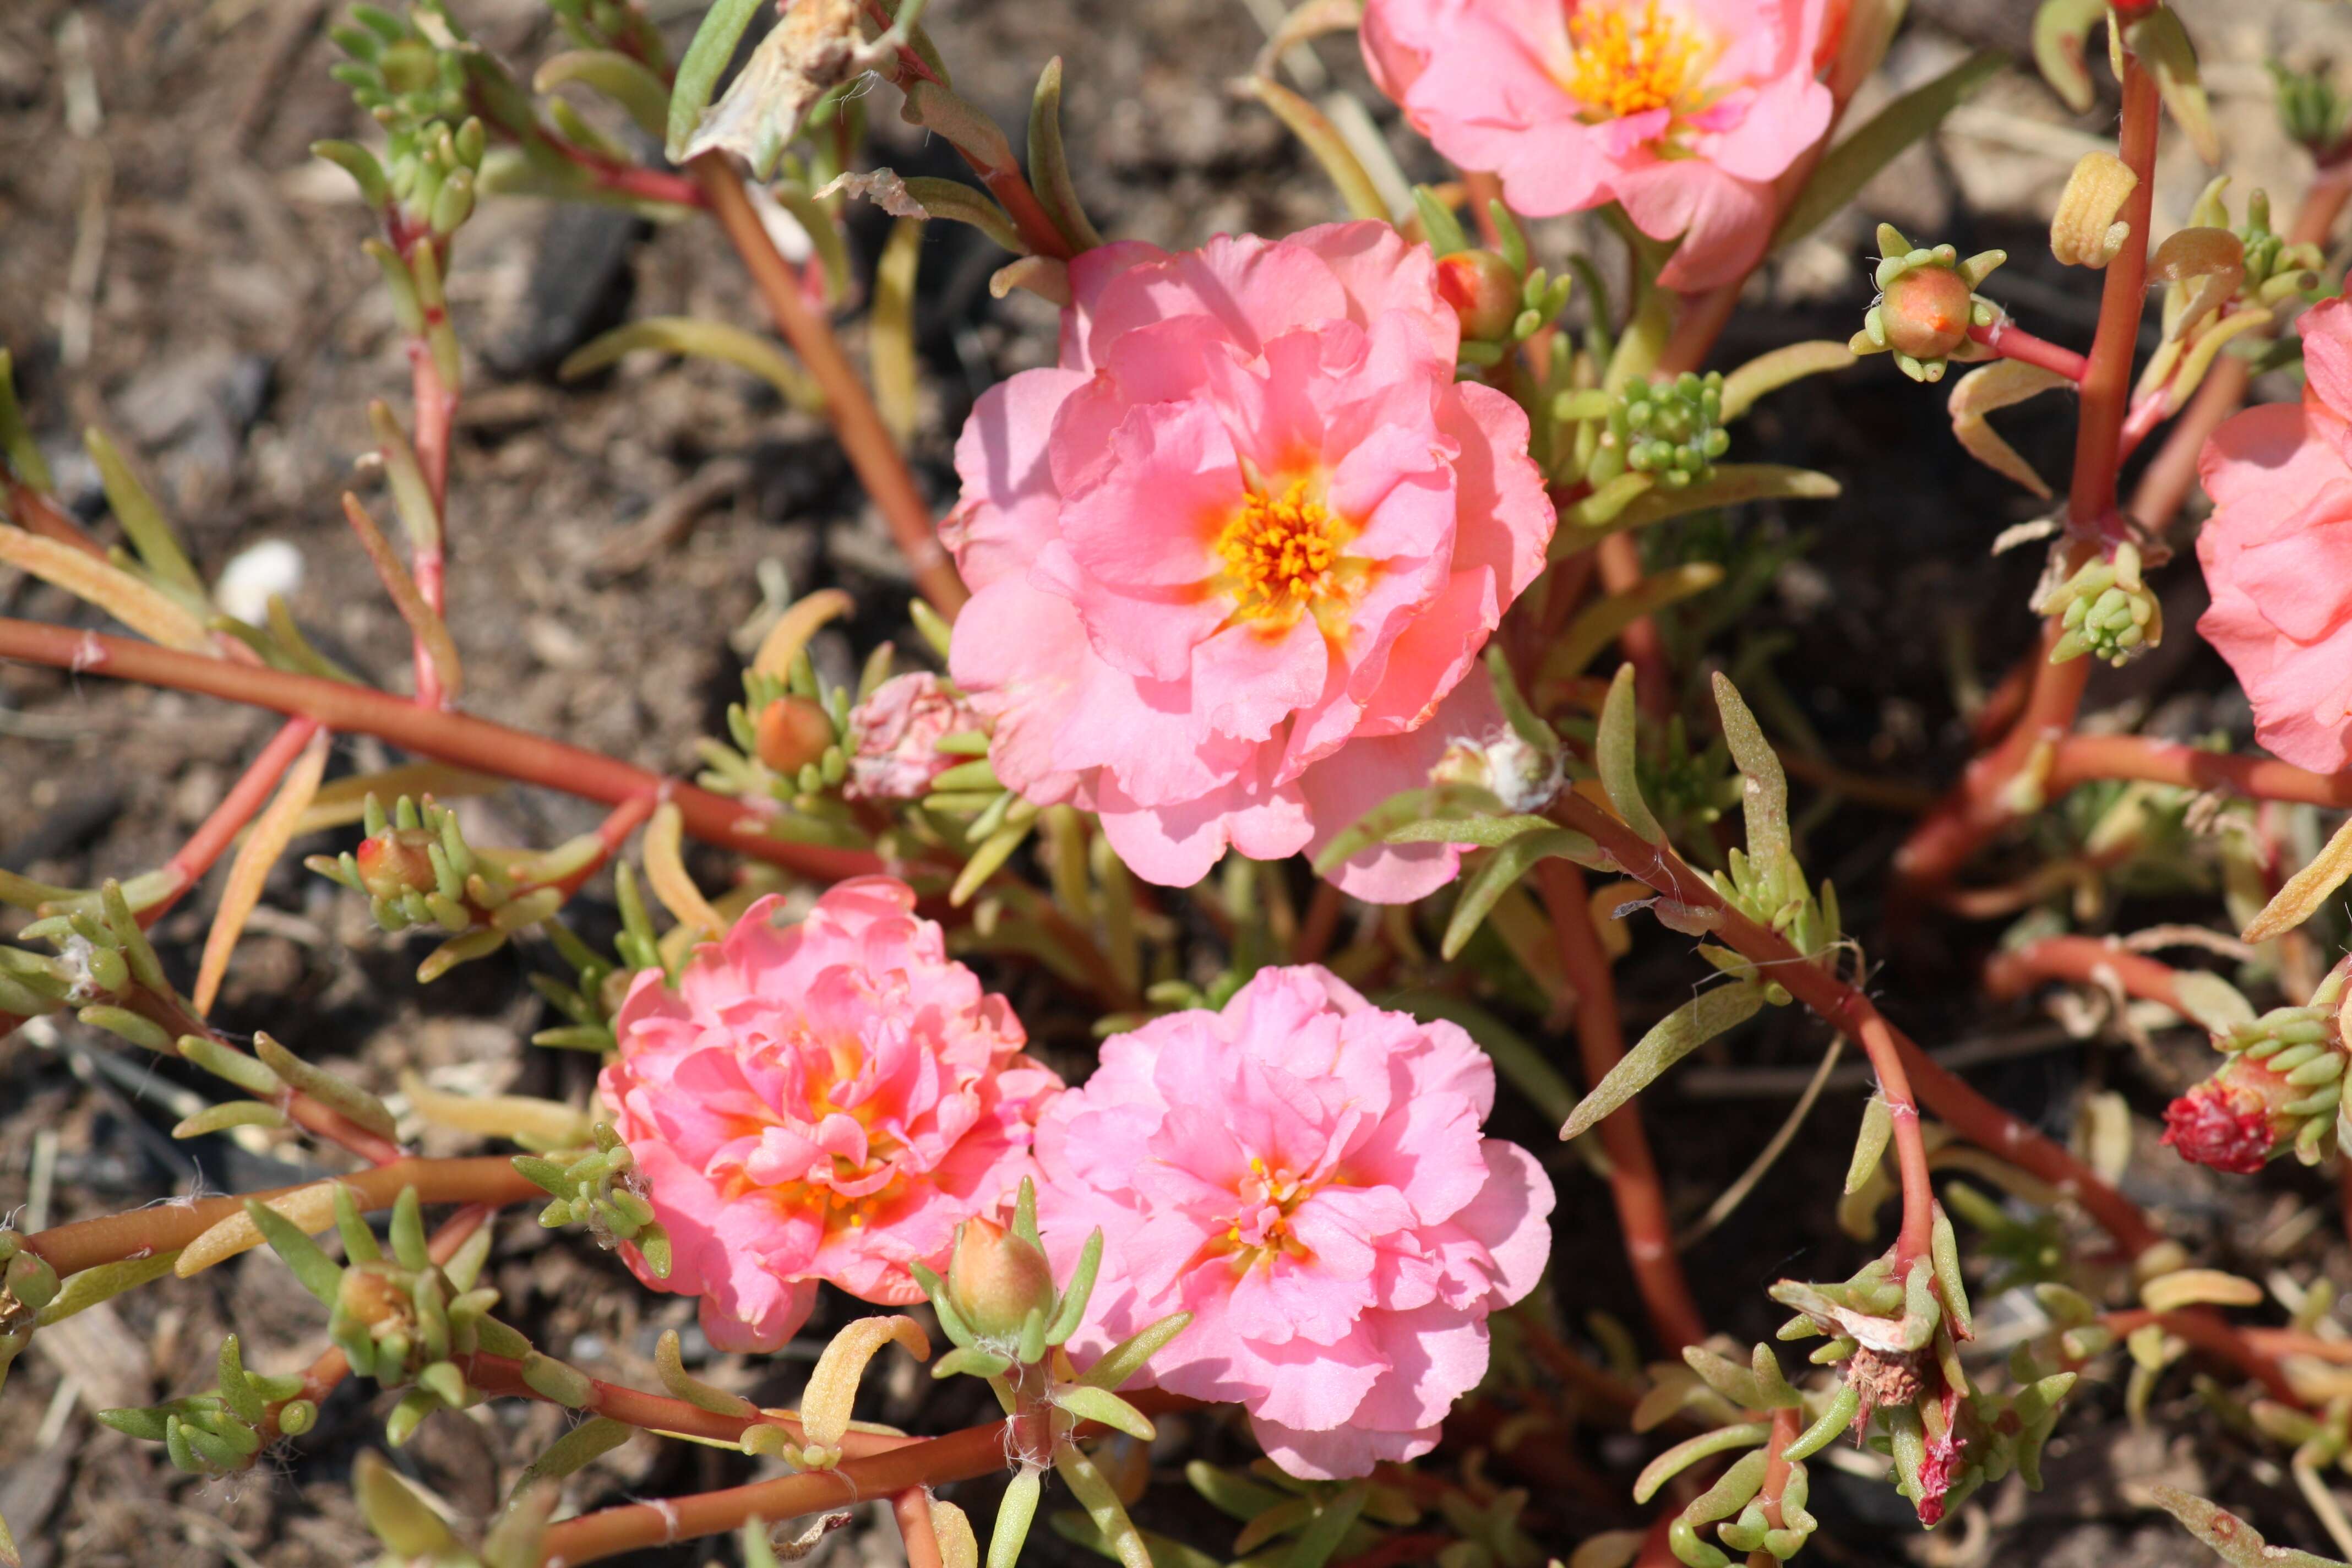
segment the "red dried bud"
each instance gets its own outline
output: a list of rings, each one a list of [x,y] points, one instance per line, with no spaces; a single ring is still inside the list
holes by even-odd
[[[1475,249],[1452,253],[1437,262],[1437,280],[1440,296],[1458,313],[1465,340],[1493,342],[1507,338],[1522,308],[1522,279],[1502,257],[1491,251]]]
[[[2200,1084],[2170,1103],[2166,1113],[2167,1129],[2161,1142],[2175,1148],[2184,1159],[2227,1173],[2247,1174],[2261,1172],[2280,1139],[2269,1101],[2259,1089],[2224,1082],[2225,1073]]]
[[[1044,1252],[1035,1244],[984,1218],[974,1217],[960,1226],[947,1278],[949,1300],[977,1334],[993,1340],[1017,1334],[1031,1310],[1051,1313],[1056,1294],[1051,1267]]]
[[[794,775],[803,767],[819,762],[835,740],[832,720],[817,702],[788,694],[771,702],[760,712],[756,728],[756,751],[761,762],[776,773]]]
[[[1931,265],[1914,268],[1890,282],[1879,305],[1889,347],[1920,361],[1945,358],[1967,340],[1971,322],[1972,295],[1968,282],[1950,268]]]
[[[419,828],[392,828],[363,840],[354,854],[362,885],[373,897],[394,900],[408,890],[427,892],[438,885],[428,850],[440,840],[430,829]]]

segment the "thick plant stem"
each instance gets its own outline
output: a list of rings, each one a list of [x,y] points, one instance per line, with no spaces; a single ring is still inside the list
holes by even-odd
[[[1772,1411],[1770,1436],[1767,1444],[1768,1460],[1764,1481],[1759,1494],[1769,1527],[1776,1530],[1784,1528],[1783,1498],[1793,1467],[1784,1455],[1789,1445],[1798,1437],[1802,1421],[1801,1410],[1782,1408]],[[1748,1554],[1748,1568],[1778,1568],[1778,1559],[1761,1549]]]
[[[1727,906],[1711,884],[1664,846],[1653,845],[1595,804],[1571,792],[1553,808],[1558,820],[1593,837],[1628,873],[1660,892],[1703,912],[1714,941],[1736,950],[1832,1026],[1870,1046],[1864,1026],[1875,1020],[1918,1101],[1961,1136],[2045,1181],[2081,1205],[2130,1255],[2137,1256],[2163,1240],[2137,1207],[2068,1152],[1985,1100],[1884,1019],[1869,998],[1825,968],[1800,955],[1782,938]]]
[[[2139,180],[2118,215],[2130,235],[2106,268],[2099,322],[2080,382],[2080,414],[2067,511],[2067,570],[2089,561],[2104,539],[2117,536],[2116,486],[2137,336],[2144,309],[2159,98],[2152,74],[2136,57],[2126,55],[2120,156]],[[2043,629],[2032,686],[2023,715],[1997,748],[1972,763],[1942,806],[1921,824],[1895,857],[1898,889],[1911,899],[1931,896],[1952,879],[1976,849],[2014,820],[2040,809],[2048,794],[2028,771],[2046,766],[2049,749],[2073,730],[2090,668],[2087,658],[2050,664],[2061,629],[2053,622]]]
[[[772,1524],[808,1514],[988,1475],[1007,1468],[1005,1424],[999,1420],[929,1439],[851,1433],[842,1446],[851,1457],[833,1469],[814,1470],[694,1496],[635,1502],[583,1514],[549,1529],[541,1547],[544,1568],[566,1568],[628,1552],[728,1532],[755,1517]],[[1129,1400],[1147,1414],[1190,1406],[1191,1402],[1144,1390]],[[1084,1438],[1102,1429],[1087,1426],[1075,1436]],[[486,1380],[481,1386],[505,1393]]]
[[[1672,1352],[1705,1341],[1706,1329],[1683,1273],[1655,1165],[1636,1104],[1628,1104],[1602,1120],[1599,1131],[1611,1167],[1611,1185],[1633,1271],[1659,1338]],[[1623,1055],[1623,1041],[1607,956],[1594,930],[1585,882],[1573,862],[1551,858],[1538,868],[1541,891],[1557,934],[1563,967],[1576,994],[1576,1026],[1587,1083],[1597,1084]]]
[[[371,734],[436,760],[616,805],[649,794],[679,805],[688,832],[701,839],[814,878],[830,880],[881,871],[884,862],[869,852],[792,842],[761,833],[758,808],[583,749],[453,711],[435,710],[370,688],[193,655],[135,640],[0,617],[0,657],[209,695],[311,719],[338,732]]]
[[[2045,786],[2053,798],[2080,784],[2097,780],[2141,780],[2204,791],[2220,790],[2253,799],[2312,805],[2338,809],[2352,806],[2352,773],[2318,773],[2272,759],[2215,752],[2137,735],[2069,735],[2053,748]]]
[[[892,1511],[900,1533],[909,1568],[943,1568],[942,1555],[930,1516],[929,1500],[925,1489],[918,1486],[897,1493],[892,1500]]]
[[[2266,1346],[2264,1337],[2283,1331],[2256,1329],[2242,1330],[2210,1308],[2194,1308],[2165,1312],[2134,1309],[2104,1314],[2098,1321],[2122,1337],[2152,1322],[2237,1367],[2241,1372],[2263,1384],[2273,1397],[2299,1407],[2308,1406]]]
[[[1906,1278],[1913,1261],[1927,1255],[1931,1245],[1936,1205],[1925,1144],[1919,1127],[1918,1108],[1902,1051],[1898,1048],[1891,1026],[1874,1010],[1859,1020],[1858,1037],[1878,1078],[1881,1093],[1888,1106],[1903,1201],[1903,1216],[1894,1253],[1894,1278]]]
[[[299,717],[289,720],[205,820],[163,868],[175,878],[173,887],[160,900],[135,913],[142,928],[152,927],[199,881],[252,817],[263,807],[286,771],[320,727],[315,720]]]
[[[806,366],[824,395],[827,413],[846,454],[906,559],[919,592],[942,616],[951,619],[970,595],[936,535],[932,516],[870,395],[821,313],[808,301],[798,278],[770,239],[740,176],[720,153],[696,157],[689,168],[756,284],[779,330]]]
[[[1997,955],[1985,966],[1984,985],[1995,999],[2013,999],[2024,995],[2046,981],[2097,985],[2111,978],[2127,995],[2182,1011],[2176,986],[2178,973],[2170,965],[2125,948],[2112,940],[2079,935],[2063,935],[2042,939]]]
[[[2123,64],[2123,97],[2118,155],[2138,180],[2117,216],[2129,228],[2128,237],[2106,268],[2098,325],[2082,379],[2078,434],[2068,505],[2070,525],[2078,531],[2098,528],[2115,508],[2121,432],[2130,397],[2133,361],[2144,310],[2159,102],[2154,74],[2135,56],[2126,51]]]
[[[316,1184],[302,1184],[228,1196],[173,1201],[126,1213],[58,1226],[26,1237],[24,1244],[64,1277],[100,1264],[180,1249],[222,1219],[241,1213],[247,1199],[271,1199]],[[482,1204],[495,1206],[545,1198],[543,1191],[522,1177],[507,1157],[480,1156],[442,1160],[407,1159],[328,1179],[350,1188],[363,1210],[387,1209],[405,1186],[415,1186],[425,1204]]]

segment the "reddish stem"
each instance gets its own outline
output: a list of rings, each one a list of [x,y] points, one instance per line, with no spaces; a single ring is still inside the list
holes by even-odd
[[[1919,1128],[1918,1110],[1904,1058],[1890,1026],[1874,1009],[1859,1019],[1858,1036],[1879,1080],[1881,1093],[1888,1106],[1903,1200],[1903,1217],[1894,1252],[1893,1278],[1906,1279],[1912,1261],[1928,1254],[1932,1240],[1936,1205],[1924,1140]]]
[[[1985,1100],[1883,1018],[1869,998],[1825,968],[1798,954],[1781,937],[1727,905],[1710,883],[1663,845],[1653,845],[1588,799],[1570,791],[1553,808],[1558,820],[1593,837],[1627,872],[1663,894],[1706,912],[1714,940],[1741,953],[1833,1026],[1873,1048],[1864,1026],[1876,1021],[1908,1081],[1907,1087],[1957,1134],[2006,1159],[2073,1197],[2134,1257],[2163,1239],[2137,1208],[2067,1151]]]
[[[2046,369],[2079,384],[2088,374],[2088,362],[2083,354],[2051,342],[2016,325],[2012,320],[2003,315],[1989,325],[1970,327],[1968,337],[2002,357]]]
[[[1422,1531],[1396,1535],[1354,1557],[1340,1560],[1334,1568],[1396,1568],[1400,1564],[1435,1558],[1440,1552],[1458,1540],[1456,1536],[1431,1531]]]
[[[206,819],[163,868],[177,879],[162,899],[137,912],[136,919],[142,928],[151,928],[196,884],[267,801],[288,769],[320,727],[316,721],[297,716],[285,723]]]
[[[1775,1531],[1785,1527],[1782,1499],[1794,1465],[1785,1458],[1786,1447],[1799,1436],[1803,1414],[1801,1409],[1777,1408],[1771,1413],[1771,1432],[1768,1441],[1768,1463],[1760,1497],[1768,1525]],[[1759,1550],[1748,1557],[1749,1568],[1760,1568],[1779,1562],[1769,1552]]]
[[[828,881],[882,871],[885,863],[869,852],[789,842],[760,832],[757,808],[593,752],[453,711],[434,710],[364,687],[258,667],[245,667],[130,639],[0,617],[0,657],[215,696],[316,721],[337,732],[372,734],[433,759],[615,805],[651,794],[678,804],[688,832],[700,839]]]
[[[2121,431],[2119,461],[2126,460],[2166,416],[2169,395],[2166,387],[2160,386],[2154,391],[2135,400],[2131,405]]]
[[[1628,1103],[1601,1121],[1599,1130],[1611,1168],[1610,1182],[1633,1271],[1660,1340],[1673,1352],[1705,1341],[1706,1329],[1683,1273],[1654,1162],[1635,1103]],[[1541,891],[1557,934],[1563,967],[1576,995],[1575,1021],[1587,1083],[1598,1084],[1623,1056],[1623,1043],[1608,958],[1595,931],[1584,879],[1573,862],[1557,858],[1541,861],[1538,872]]]
[[[24,1238],[25,1247],[42,1257],[62,1277],[106,1263],[180,1249],[224,1218],[241,1212],[247,1199],[269,1200],[316,1184],[301,1184],[231,1196],[175,1200],[126,1213],[61,1225]],[[543,1191],[523,1178],[505,1156],[436,1160],[405,1159],[331,1179],[351,1189],[363,1211],[390,1207],[404,1187],[415,1186],[425,1204],[481,1204],[496,1206],[545,1198]]]
[[[2168,964],[2126,949],[2114,940],[2078,935],[2063,935],[2042,939],[1996,955],[1985,967],[1984,986],[1995,999],[2015,999],[2051,981],[2099,986],[2109,977],[2128,995],[2182,1011],[2176,986],[2178,973]]]
[[[1654,720],[1671,715],[1675,705],[1672,679],[1664,641],[1654,616],[1644,615],[1627,624],[1617,638],[1626,660],[1635,668],[1636,691],[1642,711]],[[1638,545],[1630,531],[1604,536],[1594,551],[1603,591],[1612,595],[1638,588],[1644,577]]]
[[[604,188],[638,199],[669,204],[692,208],[709,208],[709,201],[691,178],[666,171],[655,170],[616,159],[551,133],[541,127],[538,133],[552,151],[589,174]]]
[[[942,1554],[931,1520],[928,1494],[921,1486],[898,1492],[892,1499],[892,1510],[905,1547],[908,1568],[943,1568]]]
[[[2250,798],[2343,808],[2352,805],[2352,771],[2321,774],[2272,759],[2216,752],[2136,735],[2070,735],[2053,749],[2045,788],[2053,799],[2081,784],[2104,779],[2129,779],[2172,784],[2200,791],[2221,790]]]
[[[712,153],[695,158],[689,169],[709,198],[709,205],[756,284],[778,328],[818,383],[839,441],[907,560],[919,591],[942,616],[952,619],[970,595],[937,537],[930,511],[866,387],[823,316],[812,308],[798,278],[775,248],[747,195],[741,179],[721,153]]]
[[[2229,1363],[2262,1384],[2273,1397],[2302,1408],[2305,1404],[2278,1363],[2257,1344],[2255,1336],[2271,1331],[2242,1330],[2210,1308],[2194,1308],[2164,1312],[2134,1309],[2105,1314],[2099,1321],[2120,1336],[2154,1322],[2199,1348]]]
[[[2128,238],[2106,267],[2098,325],[2081,384],[2081,411],[2068,510],[2071,527],[2086,530],[2099,526],[2115,509],[2121,432],[2130,392],[2133,360],[2144,309],[2158,121],[2158,93],[2152,72],[2128,50],[2123,57],[2123,100],[2118,154],[2137,180],[2116,216],[2129,226]]]

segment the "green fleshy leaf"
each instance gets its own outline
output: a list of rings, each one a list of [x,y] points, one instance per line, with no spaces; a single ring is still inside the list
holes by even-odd
[[[1592,1089],[1563,1127],[1562,1140],[1573,1139],[1629,1101],[1690,1051],[1749,1018],[1765,1005],[1765,987],[1754,982],[1739,982],[1706,990],[1659,1022]]]
[[[716,0],[705,16],[677,68],[667,113],[666,154],[673,163],[680,161],[741,37],[764,0]]]
[[[1597,869],[1613,869],[1615,863],[1583,833],[1546,824],[1544,830],[1513,837],[1487,857],[1465,883],[1450,917],[1441,945],[1442,955],[1449,961],[1457,956],[1489,914],[1496,901],[1540,861],[1561,857]]]

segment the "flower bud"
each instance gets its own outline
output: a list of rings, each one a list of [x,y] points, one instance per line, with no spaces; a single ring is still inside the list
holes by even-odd
[[[1488,250],[1474,249],[1447,254],[1436,263],[1439,295],[1458,313],[1465,340],[1489,342],[1507,340],[1522,306],[1522,280],[1504,258]]]
[[[1965,343],[1971,322],[1972,290],[1956,268],[1928,265],[1907,270],[1888,284],[1880,306],[1888,345],[1896,352],[1922,360],[1945,358]]]
[[[758,716],[755,745],[760,761],[773,772],[789,776],[797,774],[803,767],[817,763],[835,742],[832,720],[818,703],[801,697],[785,694],[768,704]]]
[[[1052,1313],[1056,1292],[1050,1265],[1040,1247],[983,1217],[973,1217],[960,1226],[946,1282],[950,1301],[975,1333],[984,1339],[1003,1339],[1018,1333],[1031,1311]]]
[[[338,1299],[338,1309],[373,1331],[388,1322],[404,1322],[414,1316],[412,1296],[402,1281],[384,1266],[361,1264],[344,1269]]]
[[[885,680],[848,715],[847,730],[850,755],[845,795],[851,799],[917,799],[926,794],[940,773],[972,759],[940,751],[939,742],[949,735],[982,729],[983,721],[952,688],[929,672],[914,672]]]
[[[2212,1040],[2229,1058],[2218,1071],[2173,1101],[2166,1112],[2167,1129],[2162,1140],[2189,1161],[2235,1173],[2257,1173],[2273,1156],[2291,1149],[2304,1163],[2315,1163],[2332,1144],[2349,1051],[2338,1018],[2338,975],[2333,975],[2309,1006],[2279,1008]]]
[[[354,855],[362,885],[373,897],[388,900],[398,900],[406,890],[429,891],[436,888],[437,878],[430,858],[430,847],[440,841],[438,834],[424,827],[389,828],[362,841]]]

